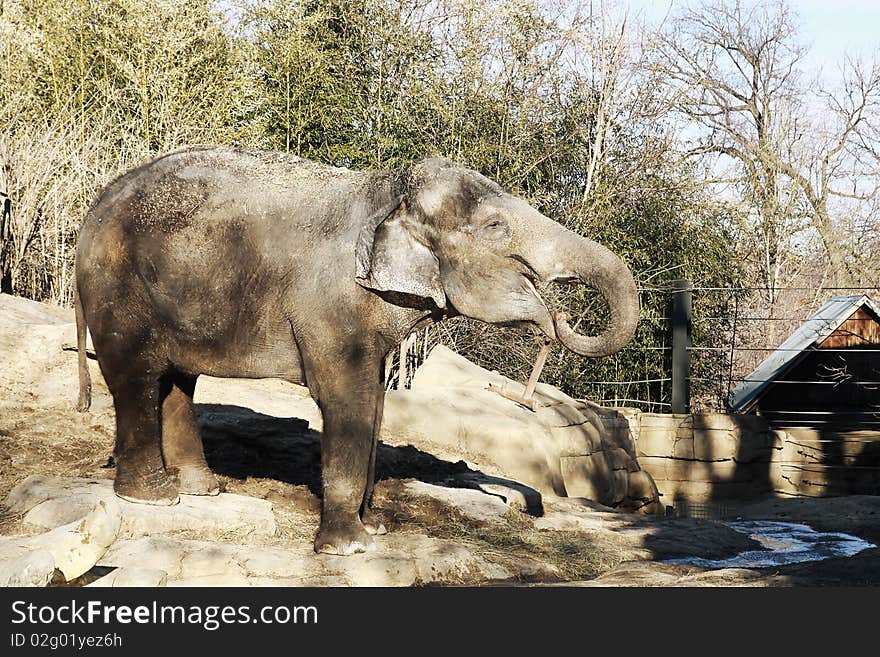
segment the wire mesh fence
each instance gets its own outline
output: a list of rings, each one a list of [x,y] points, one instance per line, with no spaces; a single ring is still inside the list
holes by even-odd
[[[697,410],[726,411],[757,411],[779,424],[822,427],[843,425],[869,429],[880,429],[880,321],[873,301],[880,288],[868,287],[712,288],[693,286],[695,308],[699,297],[713,300],[700,306],[718,308],[722,312],[693,314],[693,343],[688,347],[693,363],[689,377],[692,407]]]
[[[644,411],[672,412],[675,390],[683,381],[674,381],[675,295],[689,294],[692,310],[687,325],[687,410],[698,412],[729,412],[733,392],[743,385],[758,386],[769,383],[812,400],[812,407],[804,413],[805,423],[826,423],[850,415],[857,425],[880,430],[880,322],[875,315],[847,318],[866,329],[849,330],[850,340],[821,347],[822,362],[806,373],[795,369],[784,377],[764,377],[756,368],[769,357],[795,361],[821,349],[814,343],[787,346],[786,341],[807,322],[841,323],[841,316],[819,317],[816,312],[834,297],[868,298],[880,302],[880,287],[718,287],[694,285],[689,283],[684,289],[670,283],[640,289],[641,317],[635,338],[620,353],[605,359],[577,359],[556,348],[542,379],[558,385],[571,395],[611,406],[635,406]],[[478,363],[524,381],[537,350],[514,338],[505,343],[492,344],[493,330],[475,323],[464,332],[476,335],[461,349],[461,335],[437,325],[412,334],[388,358],[385,381],[389,388],[409,388],[414,372],[436,344],[445,344],[471,357],[474,350]],[[828,395],[865,401],[862,406],[821,408],[821,398]],[[798,409],[778,410],[778,418],[795,421]],[[479,351],[471,345],[482,342],[491,345]]]

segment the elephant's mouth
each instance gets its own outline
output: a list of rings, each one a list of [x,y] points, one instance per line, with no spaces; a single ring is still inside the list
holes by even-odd
[[[522,267],[519,273],[523,281],[523,287],[540,305],[540,310],[536,311],[534,317],[524,321],[511,322],[512,325],[529,330],[535,334],[542,334],[554,341],[557,341],[556,326],[554,318],[557,313],[551,310],[543,296],[539,291],[539,287],[543,284],[542,278],[528,263],[524,258],[514,257],[516,261],[521,263]]]
[[[513,254],[508,257],[522,266],[521,275],[528,279],[533,283],[541,278],[536,269],[529,263],[527,259],[517,254]]]
[[[544,303],[542,297],[538,291],[538,286],[540,285],[542,278],[532,265],[524,258],[518,255],[511,255],[510,258],[519,264],[517,269],[520,276],[524,279],[525,283],[523,287]]]
[[[566,286],[582,284],[583,282],[578,276],[570,275],[558,275],[545,279],[525,257],[511,254],[510,258],[519,264],[518,272],[523,280],[523,287],[540,303],[542,311],[537,316],[530,319],[510,322],[505,325],[528,330],[537,335],[543,335],[554,341],[562,340],[563,334],[567,337],[575,334],[568,324],[571,318],[568,312],[554,308],[545,299],[545,294],[538,290],[545,290],[550,285],[559,285]]]
[[[572,352],[585,356],[603,356],[616,352],[628,341],[634,332],[638,316],[638,294],[632,274],[623,262],[615,256],[611,257],[612,267],[594,267],[582,264],[584,259],[560,257],[557,261],[543,267],[534,265],[522,256],[512,255],[512,259],[517,262],[524,290],[540,304],[540,309],[533,312],[526,322],[552,340],[557,341]],[[567,286],[584,285],[596,289],[609,305],[611,312],[610,325],[598,336],[584,336],[577,333],[569,324],[571,317],[568,313],[547,302],[539,289],[545,292],[551,284]],[[585,239],[589,248],[596,247],[609,254],[605,248]]]

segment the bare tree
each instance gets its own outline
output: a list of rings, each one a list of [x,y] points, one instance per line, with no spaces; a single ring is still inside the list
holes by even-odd
[[[651,125],[653,139],[636,160],[643,170],[651,170],[668,155],[669,137],[656,120],[667,113],[671,106],[671,98],[657,78],[658,72],[650,67],[650,47],[640,41],[637,26],[627,11],[610,2],[590,1],[587,6],[578,5],[578,11],[584,18],[576,39],[577,48],[573,49],[565,63],[573,75],[573,86],[579,94],[591,97],[592,121],[581,129],[589,130],[589,146],[583,184],[582,203],[588,204],[602,173],[615,176],[620,180],[632,179],[632,171],[619,170],[619,161],[612,166],[609,154],[622,147],[620,141],[629,137],[640,130],[640,126]]]
[[[805,51],[798,39],[798,21],[786,1],[745,3],[738,0],[719,0],[682,12],[658,38],[658,63],[678,93],[677,109],[687,120],[688,156],[718,156],[707,163],[707,182],[731,184],[751,212],[762,252],[758,263],[771,305],[783,277],[798,259],[792,250],[796,237],[818,236],[826,258],[825,280],[833,285],[852,284],[858,277],[845,249],[846,235],[836,216],[853,211],[853,204],[873,200],[877,191],[876,109],[880,94],[880,69],[847,59],[841,70],[842,90],[816,91],[816,82],[805,78],[801,66]]]

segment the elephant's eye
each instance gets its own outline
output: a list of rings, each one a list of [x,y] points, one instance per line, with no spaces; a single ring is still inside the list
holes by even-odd
[[[503,219],[499,217],[495,217],[486,221],[481,227],[481,232],[487,237],[491,239],[498,239],[509,235],[509,228],[507,222]]]

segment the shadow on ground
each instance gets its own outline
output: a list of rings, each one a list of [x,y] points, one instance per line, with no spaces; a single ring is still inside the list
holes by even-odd
[[[296,486],[305,485],[313,495],[321,496],[321,479],[320,432],[310,429],[307,421],[297,418],[279,418],[234,405],[196,404],[207,461],[216,474],[242,480],[250,477],[273,479]],[[463,475],[469,482],[488,483],[515,483],[474,470],[463,461],[452,462],[440,459],[412,446],[391,446],[380,442],[377,456],[376,481],[388,479],[416,479],[429,483],[461,487],[467,484],[462,481]]]

